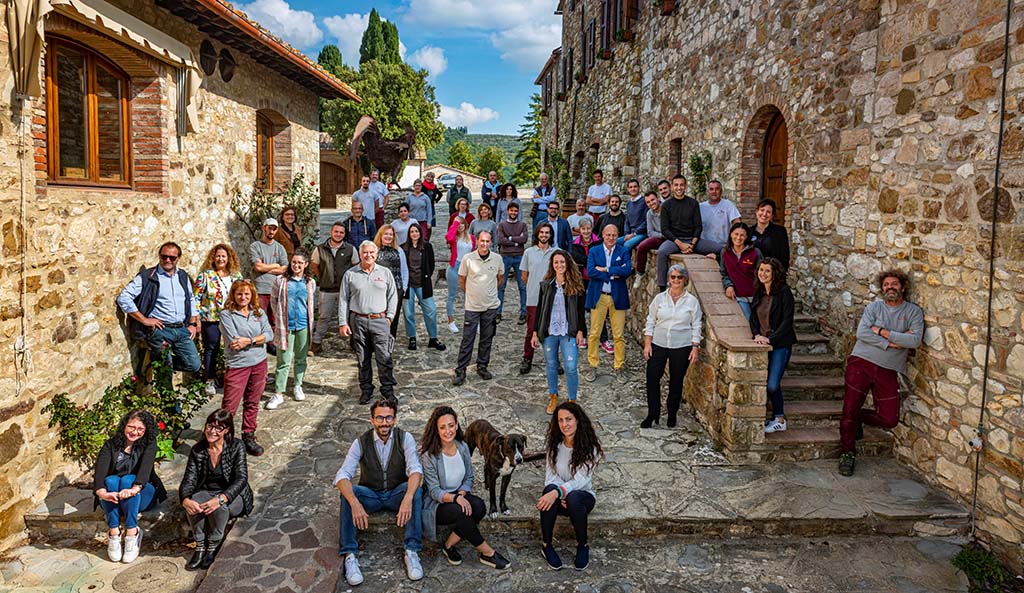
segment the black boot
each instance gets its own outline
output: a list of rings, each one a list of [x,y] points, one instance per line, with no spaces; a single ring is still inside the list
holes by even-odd
[[[528,358],[524,357],[521,362],[519,369],[519,374],[524,375],[529,373],[532,368],[532,360]]]
[[[489,380],[493,379],[494,375],[488,370],[486,365],[480,365],[478,364],[476,368],[477,373],[481,378],[485,380]]]
[[[670,413],[667,420],[667,424],[666,424],[668,428],[675,428],[677,425],[677,418],[675,413]]]
[[[264,448],[257,443],[255,436],[255,434],[251,432],[243,432],[242,438],[247,454],[256,457],[262,456],[264,452]]]
[[[437,350],[442,351],[446,350],[446,346],[442,343],[436,338],[430,338],[428,344],[428,348],[432,348]]]
[[[210,542],[208,545],[208,550],[204,555],[199,567],[200,569],[205,570],[209,568],[213,564],[222,542]]]
[[[185,566],[186,570],[198,570],[202,564],[207,550],[206,542],[197,542],[194,553]]]
[[[649,414],[641,423],[641,429],[647,429],[652,427],[652,425],[659,423],[659,417],[655,416]]]
[[[455,376],[452,382],[453,386],[460,386],[464,384],[466,380],[466,373],[465,369],[455,369]]]
[[[408,346],[408,350],[413,351],[415,351],[417,348],[416,338],[412,337],[410,338],[409,339]]]

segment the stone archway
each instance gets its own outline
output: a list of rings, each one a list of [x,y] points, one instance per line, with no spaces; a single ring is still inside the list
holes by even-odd
[[[756,111],[747,128],[743,143],[739,182],[737,188],[737,206],[745,219],[753,219],[757,201],[766,197],[774,200],[777,206],[775,222],[784,225],[791,207],[793,163],[792,144],[785,115],[776,105],[769,104],[761,107]]]

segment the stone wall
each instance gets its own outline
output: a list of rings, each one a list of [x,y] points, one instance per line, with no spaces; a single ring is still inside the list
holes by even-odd
[[[318,103],[316,95],[232,49],[238,64],[234,78],[226,84],[218,73],[205,78],[198,98],[199,130],[179,139],[175,131],[175,70],[108,39],[104,55],[117,45],[119,65],[132,73],[133,152],[136,184],[134,190],[105,190],[47,183],[45,99],[32,100],[25,112],[10,103],[13,80],[5,74],[0,81],[0,227],[2,238],[0,264],[0,335],[4,346],[0,351],[0,548],[10,544],[23,530],[22,516],[51,489],[79,476],[83,469],[69,464],[55,448],[56,436],[40,411],[55,393],[66,392],[83,405],[97,398],[104,388],[130,370],[123,320],[113,299],[140,268],[155,265],[158,245],[169,239],[183,245],[182,268],[194,274],[214,242],[228,241],[243,252],[251,239],[239,232],[229,207],[232,194],[252,189],[256,173],[255,111],[270,109],[289,125],[290,145],[279,157],[294,173],[304,169],[310,179],[318,179]],[[205,34],[148,3],[119,0],[112,3],[190,46],[196,54]],[[47,22],[48,35],[73,32],[81,26],[54,15]],[[21,168],[27,172],[27,196],[24,212],[27,242],[22,240]],[[7,31],[0,23],[0,64],[9,65]],[[30,359],[14,356],[24,323]],[[28,295],[23,309],[20,300],[23,256],[27,266],[23,280]],[[23,138],[28,149],[20,162],[18,148]],[[153,73],[147,78],[140,74],[146,67]]]
[[[910,375],[914,387],[896,435],[896,455],[969,504],[972,496],[975,457],[967,444],[981,418],[989,291],[993,303],[988,390],[984,420],[987,444],[981,455],[978,524],[981,536],[1020,569],[1024,564],[1020,546],[1024,524],[1024,500],[1021,493],[1024,456],[1024,115],[1024,0],[1014,0],[1010,28],[999,208],[993,191],[1004,53],[1005,2],[994,0],[881,0],[751,3],[683,0],[669,16],[660,15],[661,3],[642,3],[632,41],[612,42],[611,60],[601,60],[544,121],[545,148],[596,160],[616,190],[635,172],[645,186],[676,172],[676,157],[707,149],[728,194],[748,215],[760,192],[761,159],[768,120],[780,113],[789,131],[784,216],[794,246],[791,279],[805,312],[815,314],[833,335],[832,350],[845,357],[852,344],[854,326],[865,304],[878,297],[875,273],[893,264],[912,272],[912,299],[926,309],[926,341],[912,359]],[[601,16],[599,0],[564,4],[562,56],[575,47],[574,72],[580,69],[580,25]],[[989,246],[993,210],[997,221],[994,254]],[[578,175],[575,189],[582,192],[587,181]]]

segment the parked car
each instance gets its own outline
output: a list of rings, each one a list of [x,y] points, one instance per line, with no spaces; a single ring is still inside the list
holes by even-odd
[[[448,173],[442,175],[437,178],[437,185],[441,188],[446,192],[452,188],[455,184],[455,179],[458,175],[454,173]]]

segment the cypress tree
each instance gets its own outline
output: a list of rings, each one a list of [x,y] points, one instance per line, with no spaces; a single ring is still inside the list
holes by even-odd
[[[360,47],[360,56],[359,63],[362,65],[372,60],[379,59],[382,57],[385,51],[385,43],[382,28],[382,22],[375,8],[369,14],[367,28],[363,35]]]

